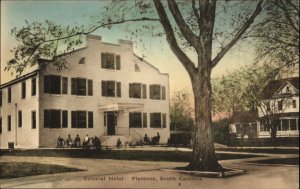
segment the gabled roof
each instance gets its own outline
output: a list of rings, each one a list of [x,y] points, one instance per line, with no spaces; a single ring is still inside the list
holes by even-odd
[[[289,84],[293,86],[295,89],[299,91],[299,77],[294,77],[292,78],[288,78],[277,80],[270,81],[267,85],[263,90],[262,93],[262,97],[265,99],[269,99],[273,97],[279,89],[281,89],[285,86]]]

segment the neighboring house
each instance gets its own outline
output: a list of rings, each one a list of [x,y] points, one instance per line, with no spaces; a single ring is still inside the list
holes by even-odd
[[[19,148],[55,147],[59,135],[66,140],[69,133],[73,139],[78,134],[82,141],[87,134],[91,137],[95,135],[100,137],[111,145],[115,145],[119,137],[124,143],[141,139],[146,133],[150,138],[160,133],[160,143],[167,143],[170,134],[169,129],[169,74],[163,74],[156,68],[133,53],[133,45],[131,41],[119,40],[119,44],[104,43],[99,36],[87,35],[86,47],[59,56],[65,56],[68,68],[58,73],[52,64],[44,70],[37,70],[9,82],[1,85],[0,92],[2,101],[0,111],[0,140],[1,148],[6,148],[10,145]]]
[[[275,118],[278,123],[277,130],[277,137],[299,137],[299,77],[294,77],[290,78],[286,78],[269,82],[267,86],[263,90],[263,98],[261,107],[258,108],[258,114],[260,118],[261,122],[259,130],[259,137],[270,137],[270,133],[266,127],[265,128],[264,121],[266,117],[274,119]]]
[[[268,83],[266,87],[263,90],[262,97],[263,99],[260,107],[258,107],[258,113],[244,112],[240,116],[240,113],[234,116],[235,118],[229,128],[230,134],[235,133],[238,138],[250,137],[255,138],[270,138],[271,136],[269,130],[263,122],[267,119],[265,118],[272,119],[278,123],[277,132],[277,137],[299,137],[299,77],[295,77],[291,78],[287,78],[279,80],[275,80]]]

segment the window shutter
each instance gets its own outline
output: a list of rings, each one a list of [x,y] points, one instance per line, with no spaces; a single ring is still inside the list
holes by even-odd
[[[129,96],[131,99],[134,95],[133,94],[133,84],[131,83],[129,83]]]
[[[48,76],[44,76],[44,93],[50,93],[51,85],[50,81],[50,77]]]
[[[118,55],[116,55],[116,69],[119,70],[120,70],[121,65],[119,64],[121,64],[120,60],[120,56]]]
[[[67,128],[68,126],[68,111],[67,110],[63,110],[62,113],[62,128]]]
[[[66,77],[62,77],[62,94],[67,94],[68,92],[68,78]]]
[[[166,114],[164,114],[166,113],[162,114],[162,127],[165,128],[166,128]]]
[[[121,97],[121,82],[117,82],[117,97]]]
[[[101,84],[102,96],[107,96],[107,89],[106,91],[107,87],[107,81],[102,81]]]
[[[106,68],[106,53],[101,53],[101,68]]]
[[[88,80],[88,94],[89,96],[93,96],[93,81],[92,80]]]
[[[44,110],[44,128],[49,128],[51,124],[51,119],[50,110]]]
[[[93,128],[93,112],[88,112],[88,128]]]
[[[75,78],[71,78],[71,94],[73,95],[77,95],[77,79]]]
[[[36,95],[36,78],[32,78],[31,83],[31,95],[34,96]],[[1,105],[0,104],[0,106],[1,106]]]
[[[73,128],[77,128],[77,112],[76,111],[72,111],[71,114],[71,127]]]
[[[154,89],[153,87],[155,86],[151,85],[149,86],[150,92],[150,99],[154,99],[153,95]]]
[[[146,84],[143,84],[142,87],[143,99],[146,99],[147,97],[147,89],[146,91],[147,87],[146,89]]]
[[[166,91],[165,86],[160,87],[162,88],[162,100],[166,100]]]
[[[147,128],[147,113],[143,113],[143,128]]]

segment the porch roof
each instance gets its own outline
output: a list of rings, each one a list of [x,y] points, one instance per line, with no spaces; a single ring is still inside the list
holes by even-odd
[[[98,107],[100,112],[109,111],[128,111],[126,112],[135,111],[140,111],[144,109],[144,104],[138,103],[114,103],[116,104],[100,105]]]

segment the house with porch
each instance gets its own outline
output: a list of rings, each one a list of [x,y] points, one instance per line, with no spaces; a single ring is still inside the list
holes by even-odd
[[[101,36],[87,35],[85,46],[72,52],[59,55],[66,60],[67,69],[58,72],[56,67],[51,64],[51,60],[41,60],[41,64],[48,61],[48,66],[43,69],[39,68],[7,83],[1,84],[0,91],[1,102],[0,111],[0,139],[1,149],[11,146],[18,148],[56,147],[58,135],[65,139],[70,134],[73,140],[77,134],[83,140],[85,136],[99,136],[106,145],[115,145],[119,137],[123,143],[140,140],[146,134],[150,137],[160,134],[160,143],[167,143],[170,134],[169,129],[169,78],[168,74],[161,73],[158,69],[133,53],[133,45],[131,41],[119,40],[117,45],[103,42]]]
[[[257,113],[251,112],[243,112],[243,114],[234,115],[235,119],[229,126],[229,133],[235,135],[239,138],[269,138],[271,137],[269,128],[266,125],[265,121],[272,119],[277,121],[277,131],[276,136],[279,138],[298,138],[299,136],[299,77],[293,77],[270,81],[264,88],[262,92],[262,99]]]

